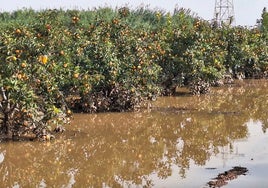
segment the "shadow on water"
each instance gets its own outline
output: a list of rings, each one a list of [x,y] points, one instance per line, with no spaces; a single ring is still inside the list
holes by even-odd
[[[179,170],[176,182],[166,183],[180,185],[180,181],[189,177],[194,172],[190,171],[192,163],[202,168],[209,168],[206,164],[215,156],[221,153],[221,148],[228,146],[233,153],[232,144],[238,140],[246,140],[249,136],[249,131],[246,123],[251,120],[260,121],[264,133],[268,127],[267,116],[268,101],[266,92],[268,87],[268,81],[243,81],[236,87],[215,88],[210,95],[202,96],[164,97],[155,102],[150,112],[149,111],[130,113],[77,114],[75,115],[73,123],[67,127],[67,131],[51,143],[27,142],[8,142],[0,143],[0,187],[78,187],[114,187],[143,186],[152,187],[157,185],[158,180],[168,180],[174,173],[174,166]],[[208,182],[202,178],[201,182]]]

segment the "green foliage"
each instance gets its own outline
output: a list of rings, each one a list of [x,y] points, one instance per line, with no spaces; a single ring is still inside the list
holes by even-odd
[[[241,74],[247,77],[267,77],[268,64],[267,36],[264,29],[260,30],[237,27],[215,28],[209,23],[191,15],[190,11],[185,9],[175,10],[173,14],[148,9],[143,7],[135,10],[124,7],[115,10],[107,7],[91,10],[50,10],[36,11],[29,9],[19,10],[11,13],[1,12],[0,17],[0,27],[2,31],[0,35],[0,120],[2,132],[10,136],[18,136],[31,132],[42,138],[49,136],[48,132],[54,129],[61,130],[58,126],[68,121],[69,108],[81,112],[126,111],[140,107],[161,94],[173,94],[178,86],[187,86],[193,94],[207,93],[211,85],[215,85],[228,72],[234,75]],[[263,26],[265,27],[266,14],[263,13]]]
[[[83,85],[90,88],[88,89],[80,91],[81,101],[77,101],[82,105],[83,110],[91,112],[98,111],[120,111],[133,109],[143,101],[157,94],[158,88],[156,84],[157,76],[160,68],[149,59],[143,49],[147,47],[146,38],[145,41],[142,33],[146,31],[136,31],[129,27],[129,26],[119,22],[118,18],[115,18],[110,21],[100,21],[90,26],[90,28],[84,37],[85,41],[88,41],[81,50],[80,58],[76,62],[76,66],[79,67],[81,76],[84,81]]]
[[[249,78],[256,77],[263,77],[267,75],[267,65],[268,61],[267,57],[267,41],[265,38],[265,33],[260,32],[258,29],[249,30],[241,27],[235,28],[229,28],[224,31],[224,35],[226,36],[227,48],[227,55],[225,59],[225,66],[235,75],[241,74],[245,77]]]
[[[268,13],[266,9],[266,6],[263,10],[261,17],[260,23],[261,25],[261,29],[262,31],[267,33],[268,31]]]
[[[49,50],[47,46],[35,40],[34,35],[30,30],[31,28],[20,27],[15,30],[11,29],[1,33],[0,56],[1,60],[0,67],[1,72],[0,77],[1,80],[0,85],[1,92],[0,98],[1,129],[8,137],[21,136],[29,132],[32,132],[41,137],[50,135],[46,131],[50,131],[54,128],[48,126],[48,124],[57,126],[62,123],[67,121],[65,114],[67,107],[64,103],[64,99],[57,82],[57,77],[53,69],[53,62],[52,64],[53,55],[49,55]]]

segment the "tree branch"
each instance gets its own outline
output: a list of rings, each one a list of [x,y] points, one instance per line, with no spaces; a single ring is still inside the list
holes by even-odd
[[[1,90],[2,96],[4,101],[6,101],[8,99],[6,95],[4,87],[2,85]]]

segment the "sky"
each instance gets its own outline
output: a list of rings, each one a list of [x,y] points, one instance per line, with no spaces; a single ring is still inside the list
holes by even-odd
[[[127,6],[131,8],[136,8],[143,5],[153,9],[160,9],[169,12],[167,11],[173,12],[175,7],[182,8],[191,9],[194,15],[198,16],[206,20],[211,20],[214,15],[215,0],[133,0],[129,1],[125,0],[104,0],[100,1],[96,0],[7,0],[0,0],[0,11],[12,11],[23,8],[32,8],[37,10],[49,8],[58,8],[71,9],[76,8],[89,9],[101,7],[105,6],[114,7],[118,7]],[[266,7],[268,8],[268,0],[233,0],[235,13],[235,21],[236,25],[249,26],[253,26],[256,24],[256,20],[260,18],[263,8]]]

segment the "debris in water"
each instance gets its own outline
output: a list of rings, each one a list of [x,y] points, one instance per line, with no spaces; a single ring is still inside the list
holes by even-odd
[[[242,175],[246,175],[246,174],[248,171],[248,169],[244,167],[236,166],[231,169],[222,173],[218,174],[218,176],[213,180],[208,182],[209,187],[215,188],[217,187],[221,187],[227,184],[229,182],[226,182],[235,179],[239,176]]]

